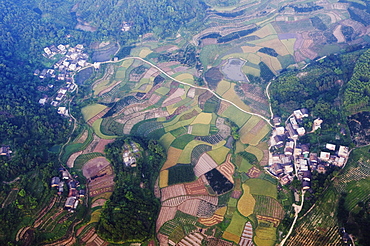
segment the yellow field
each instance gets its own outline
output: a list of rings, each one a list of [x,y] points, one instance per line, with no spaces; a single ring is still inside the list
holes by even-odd
[[[257,52],[261,47],[255,46],[257,47],[258,47],[258,48],[255,53],[249,53],[248,56],[248,61],[254,64],[258,65],[260,63],[261,59],[261,57],[256,54]]]
[[[248,143],[255,146],[256,145],[260,144],[259,143],[266,135],[270,130],[270,128],[266,123],[261,130],[256,134],[249,132],[241,137],[244,140],[240,140],[244,143]]]
[[[168,185],[168,175],[169,171],[166,169],[167,170],[163,170],[160,172],[159,183],[159,187],[162,188],[169,186]]]
[[[144,58],[148,55],[153,52],[153,51],[146,47],[145,47],[140,51],[139,56],[139,57]]]
[[[81,109],[81,111],[83,115],[85,121],[87,121],[92,118],[96,115],[102,111],[107,108],[107,106],[100,104],[94,104],[86,106],[85,107]]]
[[[175,140],[175,138],[172,134],[168,132],[169,133],[164,134],[159,140],[159,141],[165,149],[168,149],[173,141]]]
[[[174,78],[176,79],[183,82],[191,84],[194,84],[194,79],[193,75],[192,75],[188,73],[183,73],[179,75]]]
[[[222,96],[222,95],[230,89],[231,83],[227,81],[223,80],[221,80],[218,85],[216,91],[217,94]]]
[[[202,141],[196,140],[192,140],[194,141],[189,142],[185,147],[182,152],[181,155],[178,160],[178,163],[190,163],[191,161],[191,154],[194,148],[199,145],[202,144],[212,145],[207,143],[206,143]]]
[[[169,168],[177,164],[179,157],[181,156],[182,150],[173,147],[169,147],[167,155],[167,159],[165,163],[163,165],[161,169],[162,170],[168,169]]]
[[[172,105],[166,106],[166,109],[170,115],[173,114],[178,107],[175,106],[175,104],[170,104]]]
[[[191,124],[191,125],[200,124],[210,124],[210,123],[212,119],[212,113],[202,113],[198,114],[194,120]]]
[[[255,204],[255,200],[253,196],[250,193],[250,189],[248,185],[244,184],[242,184],[243,194],[241,198],[239,200],[237,206],[238,209],[241,214],[246,217],[247,217],[254,213],[253,212]]]
[[[259,46],[271,48],[275,50],[278,54],[282,56],[286,55],[291,54],[287,49],[284,44],[280,41],[276,35],[273,35],[274,38],[269,40],[263,41],[258,43]]]
[[[235,84],[231,84],[231,88],[223,95],[223,98],[233,102],[236,105],[242,109],[248,112],[250,112],[250,107],[245,104],[236,94],[235,89],[234,91]]]
[[[118,137],[119,136],[109,136],[102,133],[100,129],[101,125],[101,124],[103,120],[104,119],[100,118],[96,120],[95,120],[92,125],[92,127],[94,131],[94,132],[99,138],[106,139],[114,139]]]
[[[255,231],[255,235],[253,239],[257,246],[273,246],[275,245],[276,235],[276,228],[272,227],[267,228],[265,227],[257,227]]]
[[[215,162],[219,165],[225,162],[227,154],[229,153],[230,149],[224,146],[219,147],[221,148],[214,149],[208,152],[207,152]]]
[[[165,128],[165,130],[166,132],[174,130],[183,126],[186,126],[192,124],[192,123],[194,119],[194,116],[193,118],[186,120],[180,121],[172,125]]]
[[[224,216],[227,210],[227,206],[220,208],[215,211],[215,214],[219,215]]]
[[[258,46],[241,46],[241,50],[242,49],[244,53],[248,53],[248,55],[251,54],[255,53],[262,47]],[[249,58],[247,58],[248,60],[249,62]]]
[[[261,61],[263,61],[271,70],[273,72],[276,74],[276,70],[277,71],[282,69],[282,67],[279,60],[275,57],[270,56],[266,54],[260,52],[256,53],[261,57]]]
[[[256,68],[248,66],[243,66],[242,71],[246,74],[251,74],[251,75],[259,77],[260,75],[260,70]]]
[[[111,82],[110,80],[105,80],[101,82],[100,83],[93,87],[94,95],[97,95],[102,91],[108,88],[116,83],[116,81]]]
[[[223,57],[222,56],[222,60],[225,60],[231,58],[241,58],[245,60],[249,59],[248,58],[248,54],[244,53],[233,53],[228,55],[227,55]]]
[[[155,91],[156,93],[164,96],[165,95],[170,91],[170,88],[166,87],[161,87]]]
[[[223,235],[223,238],[227,239],[236,243],[238,243],[243,230],[245,224],[248,220],[241,215],[236,211],[233,214],[231,222],[227,228]]]
[[[121,65],[121,67],[128,68],[131,66],[134,61],[134,59],[126,59],[128,60],[124,60]]]
[[[247,135],[256,125],[261,119],[257,116],[252,115],[252,116],[242,127],[239,131],[240,137],[241,142],[245,144],[248,143],[250,143],[245,139]]]
[[[263,151],[260,149],[254,146],[250,145],[244,150],[247,152],[251,153],[255,155],[258,161],[261,161],[263,157]]]
[[[294,44],[296,40],[297,39],[293,38],[291,39],[281,40],[282,44],[285,46],[289,53],[293,55],[294,53]]]
[[[268,24],[266,25],[252,34],[250,35],[255,35],[259,37],[259,38],[263,38],[270,35],[277,34],[275,30],[271,24]]]
[[[90,222],[89,220],[88,224],[92,223],[99,222],[101,213],[101,209],[98,209],[94,211],[91,215]]]

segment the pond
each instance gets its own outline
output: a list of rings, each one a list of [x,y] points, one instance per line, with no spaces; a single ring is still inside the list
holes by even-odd
[[[230,80],[237,81],[248,82],[246,75],[243,73],[241,68],[242,68],[245,63],[245,61],[241,61],[243,60],[232,58],[234,59],[229,59],[226,64],[223,65],[221,69],[224,74],[225,74],[226,78]]]

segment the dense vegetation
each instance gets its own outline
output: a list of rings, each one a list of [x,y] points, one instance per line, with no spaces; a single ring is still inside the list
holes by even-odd
[[[160,167],[166,157],[165,151],[160,144],[153,140],[148,141],[132,137],[118,139],[107,146],[105,151],[108,159],[112,162],[116,176],[115,181],[116,183],[114,191],[109,201],[104,205],[100,221],[98,225],[98,233],[105,239],[112,242],[125,241],[135,242],[140,242],[154,236],[154,227],[160,204],[158,199],[153,195],[154,183],[158,175]],[[140,154],[142,158],[137,158],[137,167],[131,167],[124,165],[122,158],[124,144],[130,145],[131,142],[138,143],[143,150]]]
[[[352,78],[349,81],[345,91],[344,98],[344,108],[348,114],[353,114],[364,110],[369,109],[370,103],[370,64],[369,66],[370,60],[370,50],[367,50],[359,59],[355,67]]]

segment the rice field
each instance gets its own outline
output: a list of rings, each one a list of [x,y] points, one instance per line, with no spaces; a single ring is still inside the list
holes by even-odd
[[[230,89],[231,83],[227,81],[223,80],[221,80],[218,84],[216,91],[217,94],[222,96],[222,95]]]
[[[296,39],[297,38],[291,38],[293,39],[288,39],[280,40],[281,42],[286,48],[291,55],[294,55],[294,46]]]
[[[199,145],[203,144],[207,144],[205,143],[197,140],[193,140],[187,144],[183,150],[181,155],[178,160],[178,163],[190,163],[191,161],[191,154],[194,148]]]
[[[247,217],[253,214],[255,203],[256,205],[256,202],[254,198],[250,192],[250,189],[248,185],[244,184],[242,186],[243,191],[243,195],[242,196],[238,201],[237,207],[239,212],[244,216]]]
[[[169,147],[167,154],[167,159],[165,163],[163,165],[161,169],[162,170],[167,169],[171,167],[176,165],[180,156],[181,156],[182,150],[174,148],[175,147]]]
[[[168,169],[164,170],[163,169],[160,173],[159,180],[159,187],[162,188],[169,186],[168,185]]]
[[[261,61],[263,61],[271,70],[271,71],[276,73],[276,71],[278,71],[282,69],[280,62],[277,57],[273,57],[263,53],[259,52],[256,53],[261,57]]]
[[[266,124],[262,127],[263,128],[256,133],[251,131],[241,137],[243,143],[248,143],[255,146],[256,145],[258,145],[261,140],[270,132],[271,128]]]
[[[169,148],[171,144],[175,139],[175,137],[170,133],[168,132],[162,136],[159,140],[159,141],[161,144],[165,149],[169,149]]]
[[[252,35],[255,35],[259,37],[259,38],[263,38],[267,36],[277,34],[274,28],[271,24],[268,24],[266,25],[260,29],[254,32]]]
[[[223,233],[223,238],[234,242],[238,244],[239,240],[243,230],[245,224],[248,220],[237,212],[234,212],[232,217],[231,222],[225,231],[224,235]]]
[[[81,111],[83,115],[85,121],[87,121],[92,118],[96,115],[102,111],[107,108],[107,106],[100,104],[91,104],[93,105],[89,105],[82,108]]]
[[[255,235],[253,239],[257,246],[274,246],[276,242],[276,228],[274,227],[264,227],[258,226],[254,232],[255,232]]]
[[[179,75],[174,78],[176,79],[183,82],[191,84],[194,84],[194,78],[192,74],[187,73],[183,73]]]
[[[242,137],[253,129],[261,120],[261,118],[257,116],[253,115],[252,115],[239,131],[239,133],[241,136]],[[242,140],[243,144],[244,143],[246,142]]]
[[[251,153],[255,155],[258,161],[261,161],[263,157],[263,155],[264,155],[262,150],[254,146],[250,145],[244,150],[247,152]]]
[[[277,192],[276,185],[275,185],[268,181],[260,179],[249,179],[244,183],[250,187],[250,193],[253,195],[262,195],[269,196],[273,198],[277,199]]]
[[[191,134],[195,136],[207,136],[209,135],[210,125],[211,124],[196,124],[192,125],[192,127]]]
[[[222,145],[218,148],[215,148],[208,152],[206,153],[209,154],[216,163],[220,165],[221,164],[225,162],[227,154],[230,152],[230,149]]]
[[[140,50],[139,55],[139,57],[144,58],[148,56],[149,54],[153,52],[153,51],[148,48],[149,47],[144,47],[144,48]]]
[[[94,131],[94,132],[99,138],[106,139],[114,139],[118,137],[116,136],[110,136],[106,135],[101,132],[101,124],[103,120],[104,119],[100,118],[96,120],[95,120],[92,125],[92,127]]]
[[[228,118],[240,127],[244,125],[251,116],[251,115],[248,114],[240,111],[239,109],[232,105],[230,105],[222,114],[222,116]]]
[[[128,68],[133,64],[134,60],[132,59],[126,59],[128,60],[124,60],[121,64],[120,66],[124,68]]]
[[[240,98],[236,93],[234,88],[235,86],[235,84],[231,84],[231,88],[223,95],[223,98],[233,102],[236,105],[242,109],[246,111],[251,111],[251,108],[243,102]]]
[[[192,121],[191,125],[202,124],[210,124],[212,119],[212,113],[205,113],[201,112],[203,113],[198,114],[194,120],[195,121]]]

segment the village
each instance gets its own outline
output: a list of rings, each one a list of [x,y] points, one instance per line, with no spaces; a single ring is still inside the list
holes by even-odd
[[[311,189],[312,172],[316,170],[319,173],[325,173],[328,167],[332,165],[342,168],[345,164],[349,155],[349,147],[337,145],[330,143],[326,143],[324,148],[318,153],[310,152],[310,143],[298,143],[299,137],[313,133],[321,128],[323,121],[322,119],[318,118],[313,121],[311,132],[306,132],[306,130],[303,126],[303,119],[309,116],[308,109],[301,109],[295,110],[285,123],[285,127],[281,125],[281,117],[274,117],[273,120],[274,127],[270,141],[270,152],[268,172],[279,179],[281,184],[284,185],[289,184],[296,176],[302,183],[302,189],[307,190]],[[341,134],[345,134],[345,130],[341,130]]]
[[[65,116],[69,116],[68,108],[63,105],[66,99],[67,92],[71,93],[75,91],[77,87],[73,80],[74,74],[81,69],[91,64],[87,62],[89,57],[87,53],[84,53],[84,46],[81,44],[77,44],[74,48],[69,45],[63,45],[61,44],[57,46],[53,45],[44,48],[43,56],[49,59],[53,59],[58,61],[53,65],[53,68],[45,68],[40,71],[39,69],[34,71],[34,75],[39,77],[41,79],[50,78],[54,78],[60,81],[65,81],[64,85],[60,87],[56,94],[49,98],[46,94],[38,101],[40,105],[44,105],[49,102],[53,107],[58,107],[58,114]],[[52,83],[47,86],[51,89],[55,86]]]
[[[64,208],[72,212],[76,210],[78,204],[83,202],[82,198],[86,196],[85,195],[86,191],[84,189],[80,189],[80,185],[79,185],[78,181],[76,181],[66,169],[62,168],[60,168],[60,175],[61,177],[58,176],[52,177],[51,183],[51,187],[55,187],[58,191],[58,195],[60,196],[63,194],[65,185],[67,185],[68,189],[68,193],[66,202],[65,203]]]

